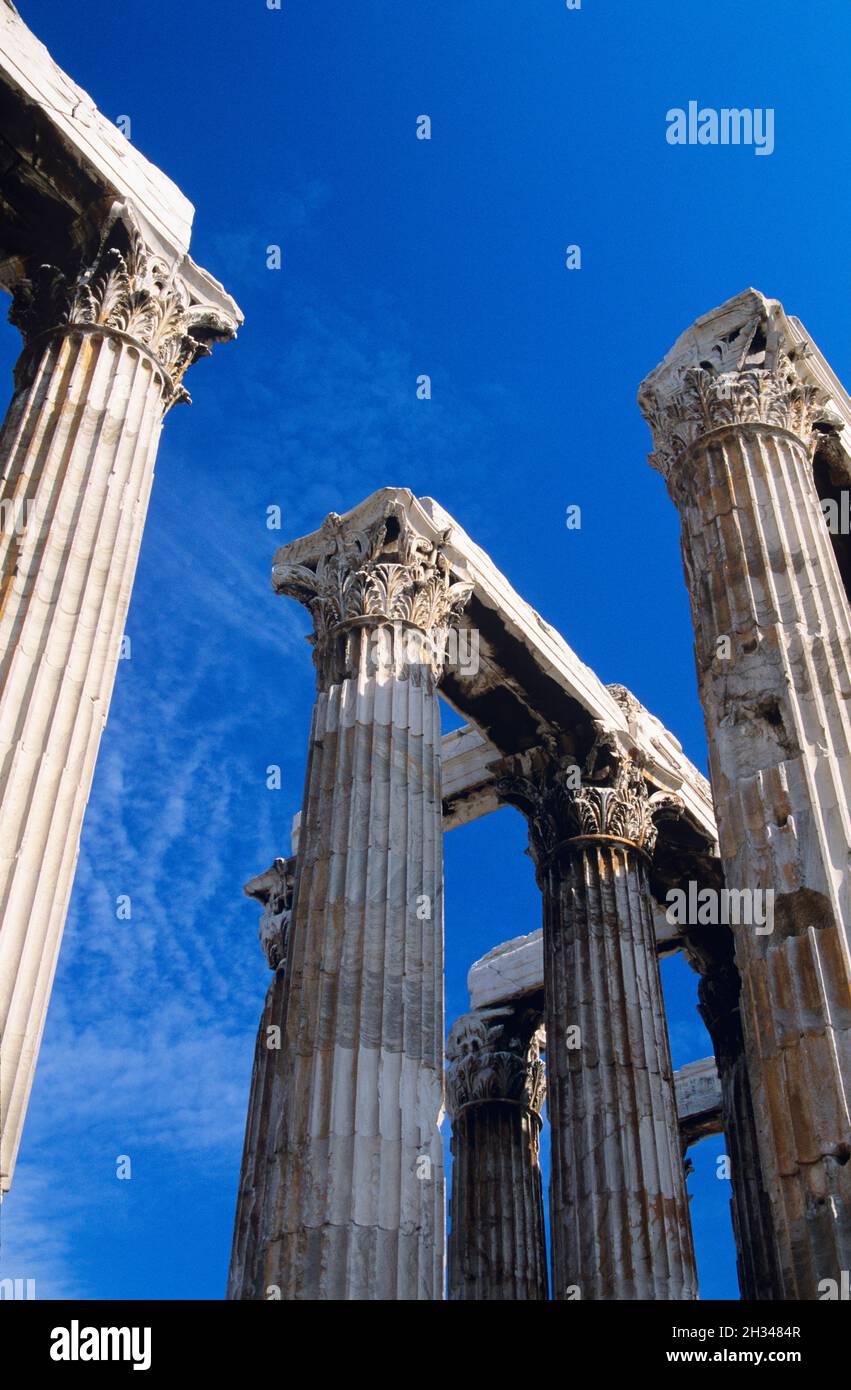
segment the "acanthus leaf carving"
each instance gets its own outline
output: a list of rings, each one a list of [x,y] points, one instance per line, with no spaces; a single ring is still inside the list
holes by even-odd
[[[48,332],[76,327],[96,327],[122,334],[139,344],[160,364],[165,375],[164,409],[191,399],[182,382],[187,369],[199,358],[210,354],[210,343],[234,338],[237,324],[219,308],[193,303],[188,288],[175,269],[149,250],[129,207],[116,204],[92,260],[72,273],[50,264],[40,265],[30,278],[21,279],[15,288],[8,319],[22,332],[26,347]]]
[[[277,972],[285,971],[287,961],[295,879],[295,858],[277,858],[268,871],[247,883],[244,891],[263,906],[258,933],[261,946],[270,969]]]
[[[822,391],[801,379],[790,356],[781,349],[777,349],[772,366],[743,366],[734,370],[717,370],[709,365],[693,365],[681,368],[675,384],[664,392],[649,385],[642,389],[639,401],[654,438],[655,451],[650,457],[651,464],[669,480],[680,456],[706,433],[728,425],[761,424],[785,430],[799,437],[808,449],[811,445],[814,424],[830,405]]]
[[[414,531],[401,505],[394,503],[385,517],[363,530],[347,530],[338,515],[331,513],[321,528],[328,542],[314,567],[287,560],[273,565],[273,586],[277,592],[299,600],[309,610],[314,624],[313,640],[317,665],[322,666],[331,640],[346,628],[366,624],[398,624],[417,631],[425,638],[424,650],[436,672],[440,667],[441,638],[470,599],[473,584],[452,578],[451,568],[440,546]]]
[[[492,1102],[510,1102],[540,1116],[545,1096],[545,1068],[540,1056],[543,1034],[539,1015],[521,1006],[507,1005],[470,1011],[455,1021],[447,1040],[447,1103],[450,1115],[454,1118],[468,1105]]]
[[[576,766],[566,756],[557,759],[543,752],[514,761],[517,765],[496,779],[495,786],[499,797],[522,810],[529,824],[531,850],[539,871],[560,849],[577,840],[618,840],[652,856],[661,820],[682,815],[683,801],[677,793],[650,792],[643,770],[643,760],[636,750],[623,751],[614,735],[600,726],[577,783]]]

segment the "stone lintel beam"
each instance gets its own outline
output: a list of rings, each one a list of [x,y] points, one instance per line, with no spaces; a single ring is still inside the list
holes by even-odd
[[[468,972],[467,981],[471,1008],[480,1009],[519,999],[525,996],[542,993],[544,985],[543,931],[539,929],[500,944],[472,964]]]
[[[495,787],[496,768],[501,760],[501,754],[473,726],[467,725],[462,728],[443,735],[441,742],[443,821],[444,831],[469,823],[499,809],[501,802]]]
[[[151,254],[163,260],[181,276],[192,302],[208,306],[238,324],[243,318],[236,304],[214,277],[193,263],[188,253],[194,212],[191,202],[163,172],[143,156],[97,108],[91,98],[57,65],[11,4],[0,4],[0,285],[10,292],[42,262],[65,267],[81,263],[100,236],[105,218],[114,203],[130,207]]]
[[[472,1008],[483,1008],[536,994],[543,990],[544,976],[543,932],[539,929],[502,943],[473,963],[468,972],[467,981]],[[669,933],[676,931],[664,920],[664,914],[659,911],[655,918],[657,929],[657,954],[662,956],[680,948],[679,938],[672,936],[660,938],[662,931]]]
[[[686,1064],[674,1072],[676,1104],[681,1138],[685,1148],[706,1137],[722,1133],[723,1129],[721,1082],[714,1057],[707,1057]]]
[[[382,488],[338,520],[341,533],[354,537],[382,516],[391,502],[397,504],[414,530],[441,549],[457,578],[472,583],[472,596],[458,623],[459,631],[477,636],[478,662],[446,661],[440,693],[502,756],[518,754],[545,743],[583,762],[601,729],[612,736],[626,752],[638,748],[651,789],[676,793],[683,799],[685,818],[706,842],[714,843],[716,832],[708,782],[685,756],[677,739],[622,686],[606,686],[576,655],[556,630],[518,595],[488,557],[432,498],[416,498],[408,489]],[[326,532],[322,528],[284,548],[290,561],[310,564],[321,549]],[[496,807],[483,786],[478,801],[481,814]],[[448,770],[450,800],[462,801],[462,787],[453,792],[453,769]],[[470,818],[458,808],[452,813],[454,825]],[[461,749],[473,764],[473,740]]]

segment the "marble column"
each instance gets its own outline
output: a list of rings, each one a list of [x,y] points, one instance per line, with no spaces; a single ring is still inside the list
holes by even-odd
[[[546,1249],[539,1141],[545,1086],[544,1065],[540,1058],[541,1015],[519,1003],[473,1011],[456,1020],[447,1042],[447,1106],[452,1122],[453,1169],[450,1214],[448,1293],[450,1300],[499,1301],[544,1300],[548,1297]]]
[[[550,1201],[553,1299],[689,1300],[697,1296],[693,1249],[669,1047],[648,889],[648,864],[656,836],[655,813],[672,810],[672,798],[648,794],[639,764],[600,732],[579,780],[573,764],[531,754],[497,783],[501,797],[519,806],[529,818],[531,850],[543,896],[548,1098],[551,1139]]]
[[[24,350],[15,372],[15,392],[0,435],[2,526],[0,537],[0,992],[2,1143],[2,1187],[11,1179],[70,895],[84,811],[116,671],[164,412],[187,394],[181,382],[188,367],[215,340],[233,337],[238,319],[193,301],[179,277],[149,252],[127,206],[114,206],[94,255],[75,272],[44,265],[15,289],[10,317],[24,335]]]
[[[771,1207],[784,1298],[818,1299],[821,1280],[838,1280],[851,1265],[851,884],[848,865],[851,852],[851,615],[812,476],[813,434],[833,428],[830,404],[797,371],[801,351],[780,306],[750,291],[695,325],[641,387],[640,402],[655,437],[654,465],[662,471],[681,517],[683,559],[692,608],[699,690],[706,720],[711,777],[726,884],[745,904],[763,902],[734,926],[744,1048],[764,1179]]]
[[[453,614],[468,599],[471,586],[453,583],[441,549],[415,532],[398,503],[364,528],[331,515],[317,538],[283,547],[276,558],[274,587],[306,604],[313,617],[318,690],[311,731],[287,969],[288,984],[281,1018],[280,1103],[270,1125],[271,1158],[254,1279],[243,1281],[242,1297],[266,1297],[271,1286],[286,1300],[410,1300],[443,1298],[444,1188],[440,1124],[443,1102],[442,824],[438,695],[442,641]]]
[[[277,1061],[282,1043],[280,1023],[285,1003],[286,971],[296,860],[278,858],[266,872],[250,880],[243,888],[246,894],[263,905],[259,934],[267,964],[274,974],[268,989],[255,1043],[250,1094],[231,1254],[227,1298],[240,1299],[247,1281],[254,1278],[261,1217],[270,1164],[268,1141],[270,1117],[278,1112],[281,1076]]]
[[[700,962],[699,1009],[712,1039],[721,1088],[723,1125],[730,1165],[731,1213],[737,1253],[737,1268],[742,1299],[763,1302],[783,1297],[769,1197],[763,1176],[740,1019],[741,980],[733,957],[733,940],[731,932],[715,929],[712,955]]]

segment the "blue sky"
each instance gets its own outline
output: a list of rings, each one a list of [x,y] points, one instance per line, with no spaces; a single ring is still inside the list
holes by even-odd
[[[387,484],[435,496],[604,681],[622,681],[677,734],[696,764],[706,766],[675,510],[646,460],[650,438],[634,402],[639,382],[695,317],[752,284],[799,315],[842,379],[849,380],[848,6],[836,0],[584,1],[579,12],[553,0],[286,0],[277,12],[260,0],[121,0],[20,0],[23,18],[109,117],[130,116],[132,139],[197,205],[193,253],[241,303],[247,323],[238,340],[189,373],[194,404],[168,416],[128,626],[133,658],[121,664],[82,839],[79,871],[14,1188],[4,1205],[2,1275],[36,1278],[39,1296],[221,1298],[224,1288],[253,1042],[267,975],[243,883],[288,849],[290,819],[300,804],[313,680],[303,612],[268,586],[273,548]],[[537,928],[541,910],[519,814],[509,809],[446,837],[447,1022],[465,1008],[467,966],[497,942]],[[737,1297],[728,1212],[729,1186],[713,1176],[721,1141],[704,1141],[690,1185],[703,1297]],[[695,99],[703,105],[774,108],[776,151],[767,158],[747,148],[670,147],[665,112]],[[675,1066],[709,1052],[689,968],[676,961],[663,968]],[[8,369],[18,348],[15,332],[2,329],[0,352]],[[132,921],[116,921],[115,897],[132,895]],[[565,269],[565,246],[582,245],[582,270]],[[266,790],[265,767],[282,765],[282,790]],[[432,141],[415,139],[417,115],[432,116]],[[582,506],[582,530],[566,530],[565,508]],[[132,1180],[115,1179],[117,1155],[131,1155]],[[282,531],[266,530],[266,507],[282,507]],[[283,268],[267,270],[266,246],[281,244]],[[419,374],[432,376],[433,399],[416,400]]]

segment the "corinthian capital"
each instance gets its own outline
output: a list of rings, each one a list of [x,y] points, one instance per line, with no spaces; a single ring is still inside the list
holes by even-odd
[[[111,210],[97,246],[89,258],[72,269],[44,263],[28,278],[20,279],[14,290],[9,320],[20,329],[27,349],[52,333],[101,330],[130,341],[152,358],[160,370],[164,409],[191,398],[182,383],[186,371],[200,357],[210,354],[212,343],[234,338],[239,321],[236,309],[232,314],[218,304],[200,302],[183,275],[150,250],[129,207],[117,203]]]
[[[354,657],[353,636],[382,629],[387,641],[375,643],[375,660],[429,666],[436,675],[440,674],[448,629],[469,600],[473,585],[455,580],[441,546],[414,530],[401,503],[392,503],[380,518],[359,529],[332,512],[321,527],[319,546],[307,564],[289,557],[300,543],[284,547],[277,554],[272,577],[275,591],[300,600],[310,611],[314,625],[314,655],[321,679],[329,683],[351,669]]]
[[[682,812],[681,797],[663,792],[650,793],[637,751],[625,752],[612,735],[600,730],[581,770],[566,757],[559,759],[540,753],[513,760],[515,765],[496,781],[496,789],[502,799],[519,807],[529,819],[531,849],[539,869],[563,850],[578,847],[589,841],[618,842],[650,855],[654,848],[661,818]]]
[[[266,872],[250,880],[244,887],[244,893],[264,905],[259,928],[259,939],[270,969],[274,971],[283,971],[286,967],[295,875],[295,858],[277,858]]]
[[[655,452],[649,456],[651,464],[669,480],[675,465],[698,439],[725,426],[764,424],[796,435],[808,449],[811,445],[814,425],[832,419],[832,408],[826,395],[797,369],[809,347],[796,336],[780,305],[750,290],[697,321],[639,388],[639,405],[653,435]]]
[[[508,1005],[472,1011],[463,1015],[455,1022],[447,1040],[447,1107],[453,1119],[468,1105],[489,1102],[515,1103],[540,1117],[545,1095],[545,1070],[540,1054],[543,1035],[540,1015],[522,1006]]]

